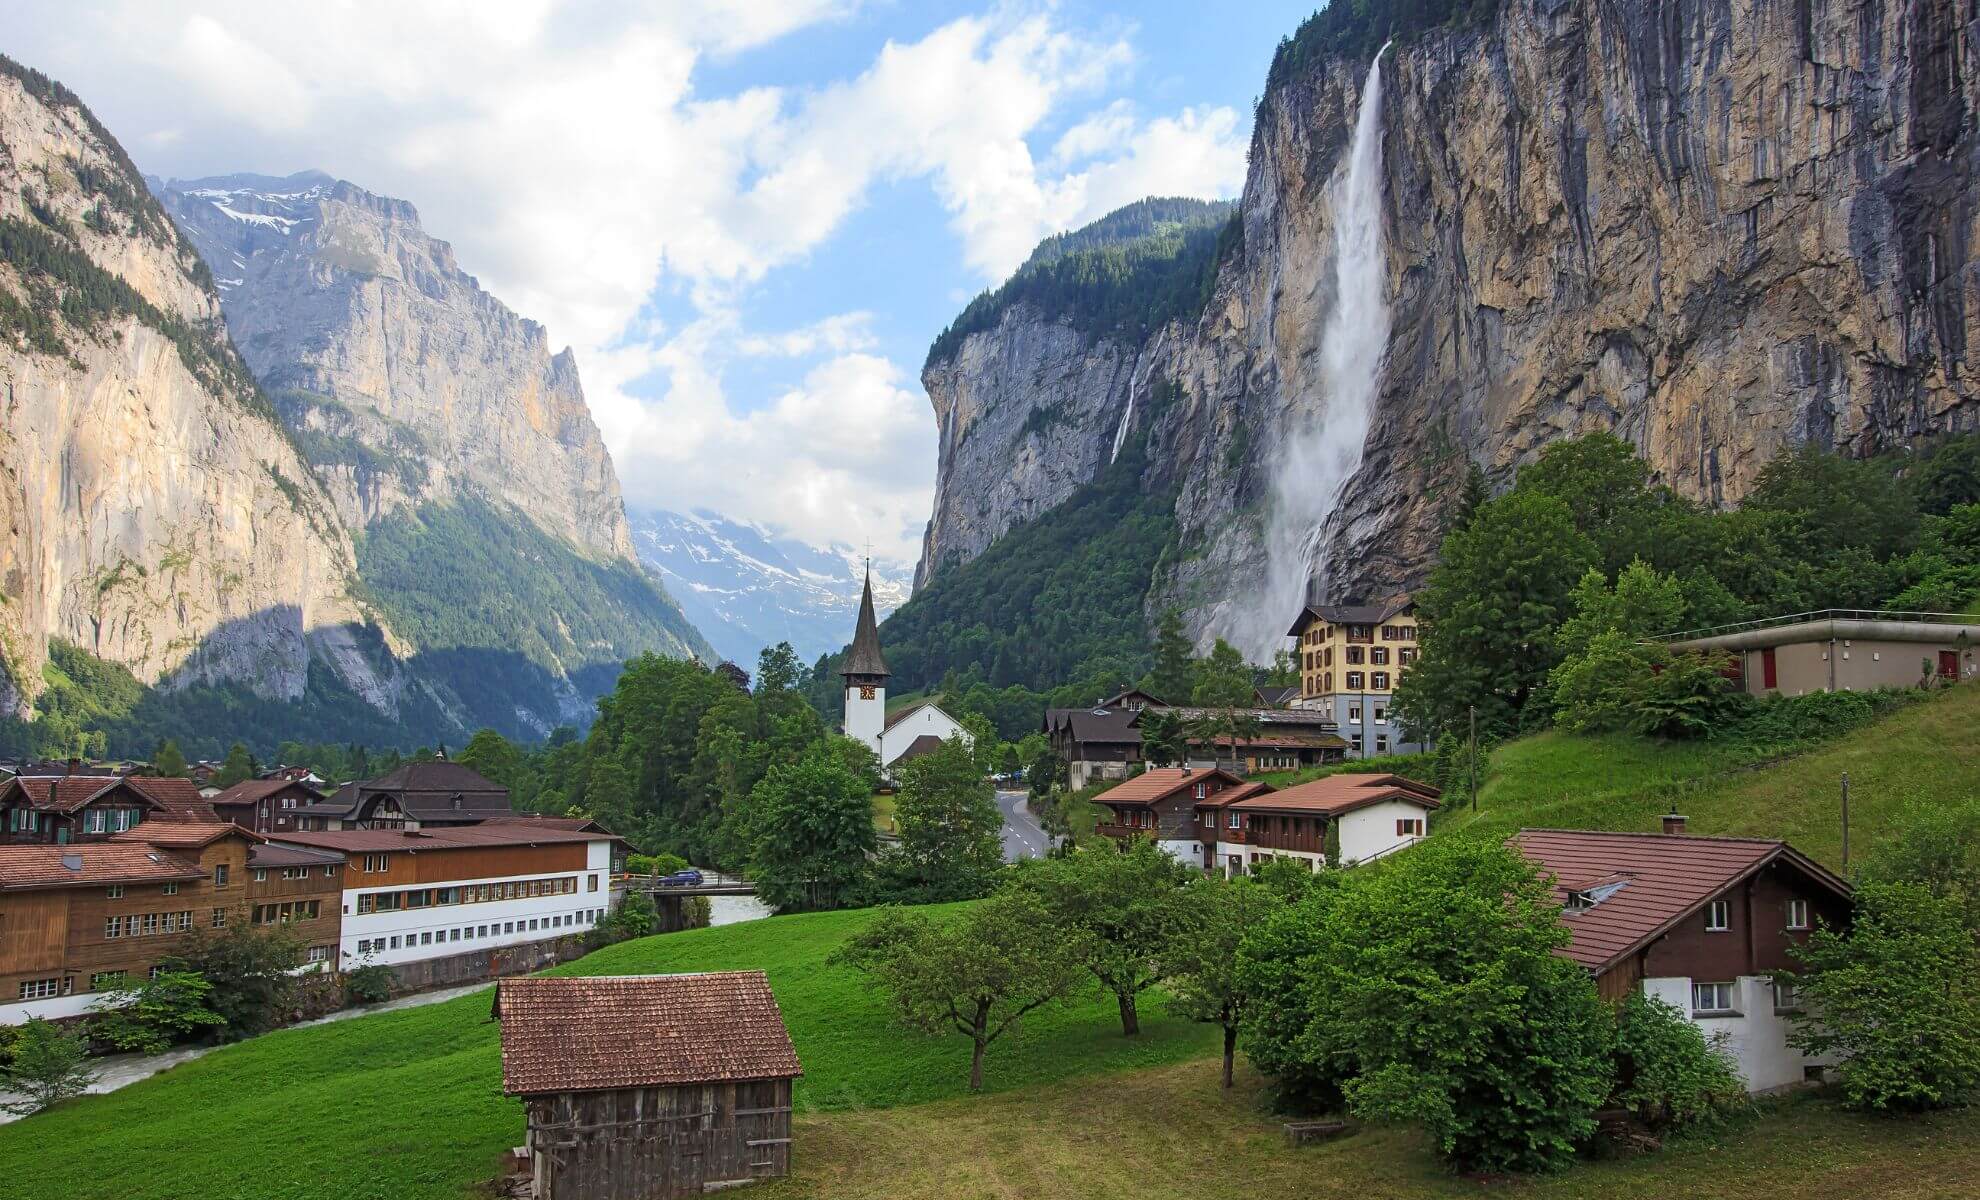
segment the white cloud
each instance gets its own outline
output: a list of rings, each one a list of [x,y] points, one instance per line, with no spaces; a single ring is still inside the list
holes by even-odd
[[[767,276],[816,252],[879,187],[920,182],[944,209],[977,284],[998,282],[1043,238],[1147,194],[1231,195],[1243,178],[1244,128],[1228,107],[1146,117],[1110,95],[1135,67],[1126,35],[1076,30],[1055,7],[1004,6],[949,22],[914,42],[887,42],[862,69],[819,87],[752,86],[710,95],[696,84],[709,60],[740,64],[751,49],[853,12],[857,0],[681,0],[641,7],[594,0],[352,0],[302,9],[254,0],[31,0],[16,27],[22,56],[64,79],[145,149],[146,169],[181,175],[320,167],[378,192],[407,198],[490,291],[576,348],[588,396],[632,498],[679,507],[702,505],[813,537],[853,522],[889,554],[906,551],[928,513],[933,470],[933,415],[906,371],[878,356],[871,317],[849,312],[785,333],[763,333],[747,314]],[[801,382],[731,396],[723,374],[739,355],[781,361]],[[691,310],[675,328],[653,317],[656,289]]]

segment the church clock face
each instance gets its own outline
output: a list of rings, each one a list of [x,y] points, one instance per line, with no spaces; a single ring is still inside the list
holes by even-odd
[[[861,686],[859,689],[859,698],[862,700],[871,700],[875,699],[875,688],[872,686]]]

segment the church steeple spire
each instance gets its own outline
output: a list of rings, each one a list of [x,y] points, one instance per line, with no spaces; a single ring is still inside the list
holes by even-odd
[[[883,680],[891,675],[881,651],[875,609],[872,596],[869,564],[866,570],[861,601],[854,638],[840,673],[850,683],[856,676]]]

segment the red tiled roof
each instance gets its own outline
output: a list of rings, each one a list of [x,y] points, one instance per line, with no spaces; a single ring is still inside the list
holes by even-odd
[[[66,845],[0,845],[0,890],[29,890],[54,887],[195,880],[205,876],[199,864],[144,843],[107,841]]]
[[[153,821],[140,822],[137,827],[111,835],[111,842],[133,842],[174,849],[198,849],[227,836],[239,836],[251,842],[265,841],[262,836],[232,823],[211,821]]]
[[[557,1092],[787,1078],[802,1072],[766,976],[759,970],[682,975],[607,977],[532,977],[504,979],[498,983],[493,1012],[500,1019],[504,1092],[525,1095]]]
[[[413,852],[484,846],[578,843],[617,838],[609,833],[550,827],[536,822],[492,821],[474,825],[438,827],[411,831],[391,829],[351,829],[332,831],[281,832],[270,835],[272,841],[342,852],[408,851]]]
[[[1240,801],[1234,806],[1250,811],[1281,811],[1337,816],[1385,801],[1399,801],[1430,810],[1440,807],[1437,789],[1396,775],[1368,773],[1345,773],[1325,777]]]
[[[1151,804],[1204,781],[1217,781],[1226,789],[1246,782],[1221,769],[1152,768],[1117,785],[1093,798],[1094,802],[1104,804],[1138,803]]]
[[[346,856],[336,852],[298,847],[257,844],[250,848],[248,865],[252,868],[330,865],[342,864]]]
[[[1562,953],[1597,974],[1771,862],[1782,859],[1839,895],[1849,895],[1848,884],[1778,840],[1562,830],[1521,830],[1509,843],[1556,879],[1556,896],[1565,904],[1570,891],[1584,891],[1599,884],[1622,881],[1625,885],[1586,910],[1564,914],[1574,940]]]

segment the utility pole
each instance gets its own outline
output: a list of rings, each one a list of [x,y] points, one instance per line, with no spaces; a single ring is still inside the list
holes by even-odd
[[[1842,841],[1841,860],[1844,871],[1848,868],[1850,856],[1849,801],[1849,790],[1850,782],[1848,772],[1843,772],[1841,779],[1841,801]]]
[[[1470,730],[1469,738],[1470,744],[1469,759],[1470,808],[1474,814],[1477,809],[1477,759],[1476,714],[1475,705],[1468,706]]]

